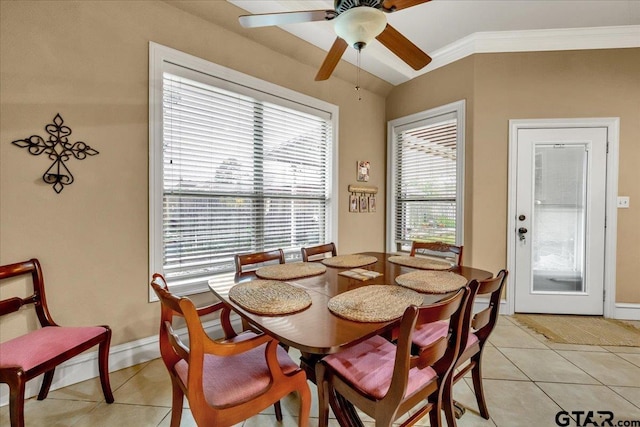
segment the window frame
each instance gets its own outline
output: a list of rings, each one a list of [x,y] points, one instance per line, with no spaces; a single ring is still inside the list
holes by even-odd
[[[332,126],[332,144],[329,165],[329,185],[326,239],[337,243],[338,231],[338,122],[339,110],[338,106],[263,80],[251,76],[151,41],[149,47],[149,277],[158,272],[163,272],[163,96],[163,73],[179,67],[189,73],[193,72],[207,75],[221,82],[220,87],[240,93],[253,95],[258,99],[307,112],[312,110],[324,112]],[[186,284],[172,287],[172,291],[179,295],[187,295],[204,292],[209,289],[201,284]],[[158,301],[157,297],[148,284],[149,301]]]
[[[456,245],[462,245],[464,241],[464,193],[465,171],[465,121],[466,100],[461,100],[410,115],[388,121],[387,126],[387,169],[386,196],[387,200],[386,207],[386,240],[387,252],[393,253],[398,251],[395,234],[397,222],[396,211],[397,158],[396,152],[398,128],[405,128],[415,123],[417,127],[421,121],[435,120],[439,117],[454,114],[457,120],[456,131],[456,239]]]

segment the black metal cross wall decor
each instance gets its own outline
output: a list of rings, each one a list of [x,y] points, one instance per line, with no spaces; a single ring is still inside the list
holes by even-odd
[[[13,141],[12,144],[22,148],[27,148],[30,154],[35,155],[46,153],[53,163],[43,175],[43,180],[48,184],[52,184],[55,191],[59,193],[63,190],[64,186],[74,182],[74,178],[70,171],[65,164],[72,156],[79,160],[83,160],[88,156],[93,156],[100,153],[83,142],[79,141],[72,144],[68,141],[68,137],[72,132],[70,128],[63,125],[64,121],[58,113],[53,120],[53,123],[45,125],[45,129],[49,136],[46,141],[41,137],[37,135],[33,135],[26,139]]]

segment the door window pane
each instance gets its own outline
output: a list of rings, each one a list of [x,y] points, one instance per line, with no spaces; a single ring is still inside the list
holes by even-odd
[[[586,217],[586,195],[587,151],[585,145],[535,145],[535,168],[532,249],[533,291],[544,292],[554,291],[561,292],[584,292],[584,249]]]

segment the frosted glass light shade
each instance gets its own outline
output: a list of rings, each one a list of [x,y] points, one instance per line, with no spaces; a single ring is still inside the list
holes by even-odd
[[[366,45],[370,42],[385,29],[387,23],[385,14],[381,10],[365,6],[360,6],[348,10],[337,16],[334,20],[334,28],[337,35],[346,41],[349,45],[359,49],[358,45],[362,44]]]

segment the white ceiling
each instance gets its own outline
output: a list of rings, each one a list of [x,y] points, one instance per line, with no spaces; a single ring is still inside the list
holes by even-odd
[[[393,13],[387,14],[388,22],[434,59],[430,65],[416,72],[375,40],[362,51],[361,64],[363,69],[395,85],[399,84],[472,53],[512,51],[556,50],[623,47],[640,47],[640,0],[435,0]],[[303,10],[320,10],[333,9],[333,0],[226,0],[250,13],[268,13]],[[286,25],[280,28],[328,52],[335,38],[332,21],[303,23]],[[356,50],[349,48],[342,58],[353,64],[357,62]]]

